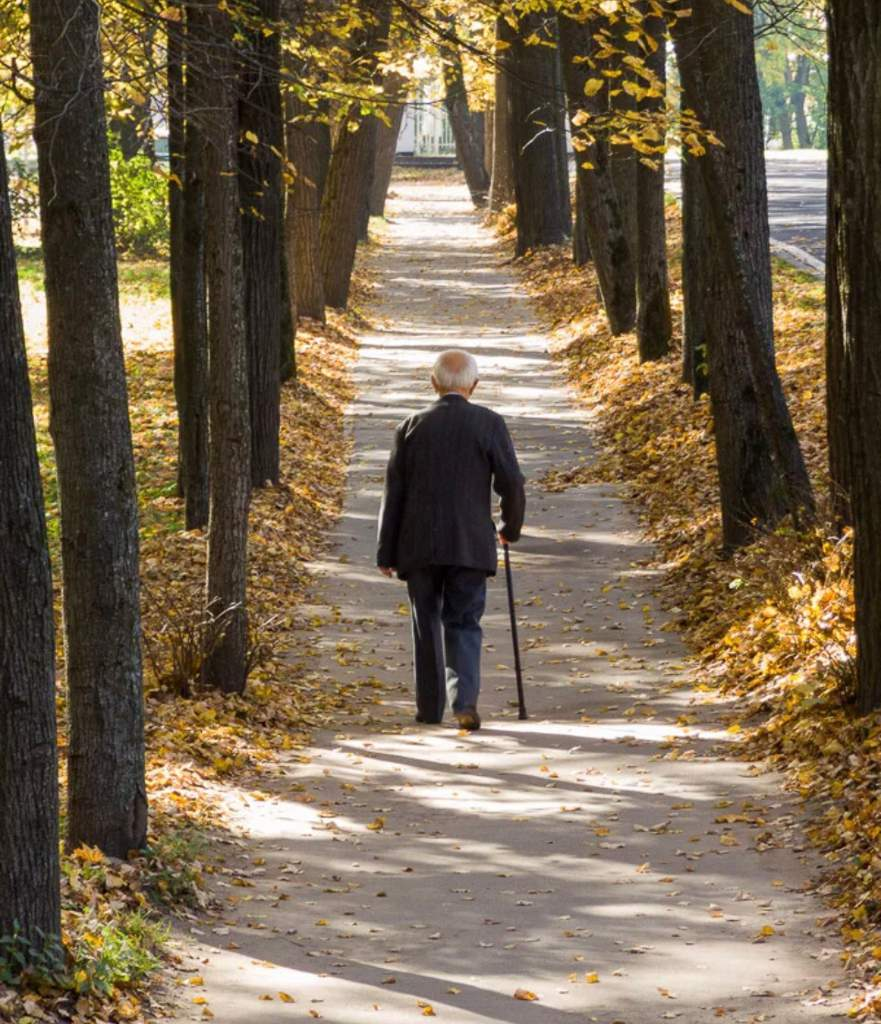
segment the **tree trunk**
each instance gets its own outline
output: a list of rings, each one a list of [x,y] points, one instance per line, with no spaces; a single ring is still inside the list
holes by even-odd
[[[644,99],[639,106],[643,117],[656,119],[659,151],[656,155],[657,167],[653,168],[642,161],[636,162],[637,261],[637,332],[640,361],[658,360],[668,353],[672,334],[666,244],[664,152],[663,148],[665,100],[663,96]],[[641,9],[645,17],[643,29],[657,44],[657,48],[645,56],[645,64],[660,83],[666,83],[666,69],[665,24],[663,19],[651,17],[647,3],[643,2]]]
[[[356,103],[344,115],[330,161],[322,204],[320,224],[320,254],[326,303],[331,307],[344,308],[347,304],[358,239],[369,194],[369,185],[373,164],[375,133],[375,118],[359,115]],[[366,75],[375,69],[379,51],[385,45],[390,19],[390,0],[379,0],[365,28],[360,30],[353,46],[353,60],[358,60]]]
[[[457,44],[444,41],[438,45],[443,64],[444,96],[444,105],[448,115],[454,137],[458,160],[462,167],[474,207],[481,208],[486,205],[490,181],[484,165],[483,141],[477,129],[475,117],[469,109],[468,101],[461,56]],[[455,35],[455,20],[451,18],[444,22],[450,29],[451,34]]]
[[[282,296],[281,282],[284,204],[281,160],[284,138],[279,82],[280,70],[280,41],[278,31],[273,29],[280,16],[280,0],[256,0],[261,23],[249,35],[248,50],[243,64],[239,88],[239,189],[242,212],[242,255],[244,271],[251,449],[251,480],[254,488],[279,483],[280,363]]]
[[[288,92],[286,139],[287,158],[296,172],[288,188],[285,228],[290,291],[296,316],[325,321],[325,304],[323,274],[321,268],[319,237],[321,207],[331,152],[331,138],[328,123],[312,119],[323,111],[314,111]]]
[[[228,13],[219,9],[202,9],[197,15],[206,40],[200,61],[201,89],[206,104],[202,114],[206,160],[206,260],[209,297],[209,407],[210,430],[209,469],[211,481],[206,599],[214,614],[227,613],[221,641],[208,653],[204,668],[205,682],[228,693],[242,692],[246,684],[247,630],[246,593],[248,515],[250,491],[250,420],[249,415],[247,341],[238,178],[237,58],[233,40],[234,25]]]
[[[493,120],[493,159],[490,184],[489,207],[492,212],[499,212],[515,200],[514,185],[514,169],[513,152],[511,147],[510,106],[510,79],[505,63],[508,55],[507,50],[501,50],[494,78],[495,101]],[[511,28],[503,18],[499,17],[496,23],[496,39],[503,43],[510,43],[513,33]]]
[[[877,273],[881,260],[881,199],[878,192],[878,171],[881,166],[881,129],[876,118],[866,116],[881,102],[881,7],[863,0],[829,0],[827,7],[829,36],[829,207],[827,278],[827,309],[828,397],[831,477],[837,486],[839,511],[846,511],[848,497],[855,535],[855,579],[858,704],[864,713],[881,706],[881,443],[881,343],[877,329],[881,318],[881,282]]]
[[[800,53],[796,58],[796,72],[794,80],[794,87],[791,97],[791,104],[793,112],[799,148],[811,148],[811,139],[806,114],[806,90],[809,82],[812,65],[809,57]]]
[[[593,36],[604,19],[589,19],[583,22],[560,16],[559,21],[562,64],[576,153],[576,172],[579,178],[579,208],[584,220],[584,232],[588,239],[610,328],[615,335],[633,330],[636,323],[636,260],[628,243],[616,193],[609,170],[609,148],[605,139],[597,136],[603,118],[607,116],[606,103],[602,93],[588,95],[586,85],[596,74],[582,58],[590,55],[597,49]]]
[[[11,935],[16,925],[35,946],[51,936],[60,937],[59,817],[55,693],[53,598],[39,467],[19,296],[3,135],[0,129],[0,436],[4,441],[0,453],[0,632],[4,638],[0,648],[0,936]]]
[[[703,124],[714,130],[724,145],[710,147],[699,164],[714,233],[713,266],[708,269],[714,301],[713,334],[709,341],[710,390],[713,400],[723,508],[723,527],[726,544],[746,543],[754,526],[770,526],[789,512],[796,518],[813,515],[814,503],[810,483],[776,369],[774,360],[769,236],[762,122],[751,18],[733,9],[725,0],[710,0],[672,28],[685,99]],[[745,379],[735,390],[732,386],[739,376]]]
[[[682,260],[683,326],[683,380],[691,385],[695,400],[709,391],[708,361],[708,324],[713,322],[716,314],[711,308],[706,271],[710,258],[706,250],[712,247],[712,230],[709,223],[701,171],[696,162],[703,158],[691,156],[683,149],[681,170],[683,250]]]
[[[32,0],[30,11],[35,90],[35,135],[38,151],[49,348],[48,364],[51,417],[60,495],[65,644],[70,724],[67,846],[92,845],[117,858],[145,845],[147,822],[140,639],[137,502],[120,323],[103,88],[98,7],[89,0]]]
[[[612,142],[609,148],[609,167],[629,248],[634,260],[638,260],[639,238],[637,182],[638,155],[630,144],[616,144]],[[608,93],[609,114],[620,123],[636,111],[637,105],[635,98],[621,88],[623,82],[629,81],[638,86],[645,84],[626,61],[641,58],[642,54],[634,42],[625,38],[631,27],[622,17],[609,29],[609,36],[618,51],[611,67],[621,72],[621,77],[609,80]],[[649,19],[656,24],[658,19]],[[614,127],[610,134],[615,135]]]
[[[575,183],[573,240],[572,257],[574,266],[584,266],[591,262],[591,252],[586,219],[586,204],[584,174],[579,171],[580,155],[576,153],[576,170]]]
[[[562,129],[557,88],[559,51],[556,44],[555,21],[545,14],[526,14],[521,19],[504,63],[512,71],[508,87],[509,95],[511,146],[514,163],[514,183],[517,208],[517,232],[516,255],[521,255],[534,248],[563,243],[571,234],[571,212],[569,198],[568,175],[561,165],[559,135]],[[542,45],[527,45],[526,40],[535,35],[542,40]]]
[[[290,287],[291,271],[288,264],[287,245],[283,243],[280,247],[281,316],[280,323],[279,375],[282,383],[297,379],[296,340],[296,312],[293,306],[293,298]]]
[[[392,176],[397,142],[403,118],[406,80],[398,74],[391,73],[385,76],[383,91],[392,104],[385,110],[390,124],[380,122],[377,126],[377,136],[375,150],[374,168],[369,201],[369,211],[372,216],[383,216],[386,199]]]
[[[182,7],[181,21],[168,21],[169,141],[171,179],[169,183],[171,304],[174,341],[174,376],[178,423],[178,473],[179,493],[184,497],[186,528],[193,529],[204,527],[208,519],[207,350],[207,316],[204,262],[204,184],[202,178],[202,144],[196,119],[188,114],[188,110],[199,106],[189,70],[185,81],[183,71],[187,45],[191,40],[193,28],[188,18],[185,26]]]
[[[491,179],[493,162],[494,134],[494,108],[491,106],[484,111],[483,153],[484,167],[489,181]]]

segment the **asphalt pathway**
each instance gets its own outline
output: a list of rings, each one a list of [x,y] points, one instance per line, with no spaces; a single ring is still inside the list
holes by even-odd
[[[285,760],[278,776],[227,795],[232,834],[226,860],[212,882],[223,909],[180,932],[184,972],[179,1021],[212,1017],[223,1024],[324,1020],[338,1024],[402,1024],[431,1016],[450,1022],[650,1024],[667,1021],[799,1024],[840,1019],[848,1008],[835,947],[822,923],[828,912],[810,889],[816,862],[800,836],[798,804],[779,790],[779,780],[736,758],[731,706],[712,702],[652,593],[657,578],[634,516],[612,487],[599,485],[546,494],[538,482],[545,471],[591,454],[591,427],[565,387],[517,282],[469,207],[463,186],[397,184],[377,271],[374,329],[363,336],[350,422],[355,441],[346,505],[329,554],[318,566],[313,603],[302,612],[302,650],[325,686],[356,681],[375,701]],[[375,520],[393,424],[430,400],[428,370],[436,352],[465,345],[479,358],[482,380],[476,397],[507,416],[529,482],[528,526],[514,556],[530,718],[517,721],[503,577],[492,580],[486,626],[481,732],[461,735],[452,723],[424,728],[414,725],[405,588],[373,569]]]
[[[822,276],[825,263],[826,231],[827,164],[825,151],[766,151],[769,217],[773,252],[797,266],[817,276]],[[675,195],[680,193],[679,160],[672,156],[667,163],[668,186]]]

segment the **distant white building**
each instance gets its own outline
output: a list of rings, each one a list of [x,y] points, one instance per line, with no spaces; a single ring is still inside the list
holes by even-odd
[[[420,100],[406,104],[403,120],[397,142],[396,155],[418,158],[455,158],[455,145],[451,127],[447,113],[442,105]]]

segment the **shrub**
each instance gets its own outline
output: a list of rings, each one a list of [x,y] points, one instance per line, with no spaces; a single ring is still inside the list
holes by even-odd
[[[167,254],[169,229],[167,183],[164,176],[156,170],[148,156],[138,155],[126,160],[118,147],[112,145],[110,153],[111,190],[117,247],[120,252],[137,256],[159,256]]]

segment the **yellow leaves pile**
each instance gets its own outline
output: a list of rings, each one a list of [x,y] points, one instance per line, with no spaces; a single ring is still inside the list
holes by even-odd
[[[850,946],[845,958],[872,982],[857,1015],[881,1012],[881,974],[872,951],[881,948],[881,718],[855,719],[849,705],[853,688],[853,640],[852,537],[836,541],[830,523],[804,534],[786,526],[726,560],[720,553],[720,524],[711,409],[705,398],[696,402],[680,377],[680,351],[657,363],[638,364],[635,336],[610,336],[592,268],[574,268],[567,248],[532,253],[517,264],[553,335],[556,352],[593,417],[602,447],[597,461],[557,466],[542,481],[548,490],[559,491],[582,483],[605,481],[623,485],[641,508],[644,522],[667,568],[663,594],[688,642],[703,666],[701,690],[716,685],[742,698],[729,732],[744,738],[750,755],[767,758],[807,800],[815,817],[809,834],[830,865],[826,888],[844,917],[842,937]],[[779,263],[774,270],[775,315],[778,365],[821,508],[827,507],[823,284]],[[668,233],[674,322],[680,320],[681,228],[678,207],[668,206]]]

